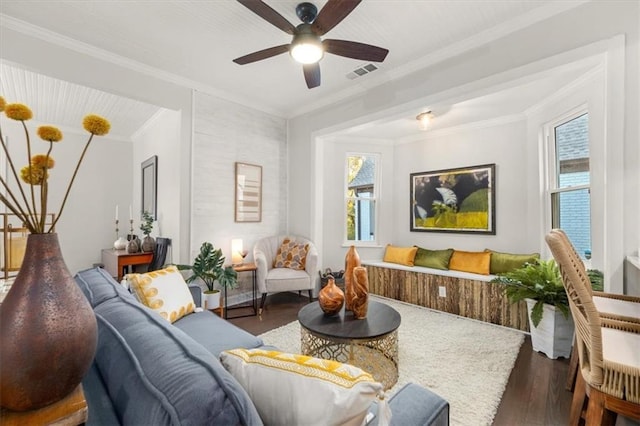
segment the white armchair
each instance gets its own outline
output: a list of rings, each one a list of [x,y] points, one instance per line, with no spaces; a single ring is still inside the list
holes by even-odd
[[[257,266],[257,280],[258,290],[262,295],[259,313],[261,315],[268,294],[286,291],[296,291],[307,290],[309,295],[309,301],[312,301],[312,292],[315,286],[315,278],[317,274],[317,270],[318,254],[314,244],[309,240],[305,238],[291,235],[287,236],[286,235],[268,237],[258,240],[255,244],[253,250],[254,260]],[[286,268],[274,268],[273,264],[279,248],[286,237],[293,241],[310,245],[306,257],[305,270],[298,270]]]

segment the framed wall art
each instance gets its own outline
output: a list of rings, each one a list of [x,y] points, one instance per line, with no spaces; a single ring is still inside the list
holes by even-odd
[[[235,222],[261,222],[262,200],[262,167],[257,165],[235,162]]]
[[[141,187],[142,191],[141,206],[141,215],[147,210],[155,220],[157,220],[157,163],[158,159],[155,155],[141,163]]]
[[[410,173],[410,231],[427,232],[450,232],[457,233],[490,234],[495,235],[495,163],[476,166],[416,173]]]

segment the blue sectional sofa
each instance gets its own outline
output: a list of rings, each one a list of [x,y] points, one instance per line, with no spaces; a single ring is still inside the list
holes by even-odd
[[[101,268],[80,271],[75,278],[94,310],[98,324],[98,345],[95,359],[83,381],[83,386],[89,409],[88,425],[259,425],[263,423],[248,395],[240,385],[224,368],[217,358],[221,351],[236,348],[255,348],[264,345],[261,340],[208,311],[192,313],[171,324],[141,304]],[[415,384],[409,384],[396,393],[390,400],[393,425],[447,425],[449,420],[448,403],[428,390]],[[191,291],[198,305],[200,297],[200,288]],[[374,403],[370,410],[375,413],[376,407]],[[377,417],[369,424],[376,425]]]

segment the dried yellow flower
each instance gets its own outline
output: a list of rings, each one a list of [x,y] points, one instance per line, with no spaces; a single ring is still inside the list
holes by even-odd
[[[0,112],[4,111],[5,106],[6,104],[5,100],[1,95],[0,98]]]
[[[47,180],[49,176],[47,172],[45,175],[45,170],[40,167],[28,166],[24,166],[20,171],[20,175],[22,180],[28,184],[35,185],[42,185],[42,184],[46,178]]]
[[[41,139],[52,142],[57,142],[61,140],[63,136],[61,131],[57,128],[53,126],[40,126],[37,131],[37,132]]]
[[[36,154],[38,155],[34,155],[31,159],[31,164],[33,169],[33,167],[40,168],[44,168],[51,169],[55,166],[55,162],[53,158],[49,156],[42,154]]]
[[[9,118],[14,120],[21,121],[25,121],[31,119],[33,115],[31,110],[26,105],[22,104],[6,104],[4,108],[5,115]]]
[[[93,134],[98,135],[104,135],[108,133],[110,129],[110,125],[109,121],[102,117],[94,114],[91,114],[84,117],[83,121],[83,125],[84,129]]]

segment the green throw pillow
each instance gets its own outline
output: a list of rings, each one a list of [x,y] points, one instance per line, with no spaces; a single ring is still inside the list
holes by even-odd
[[[540,258],[540,253],[524,254],[516,254],[496,252],[486,249],[485,251],[491,252],[490,271],[491,274],[496,274],[508,272],[521,267],[526,263],[530,263],[534,262]]]
[[[418,247],[416,255],[414,259],[414,265],[436,269],[446,270],[448,269],[449,261],[453,253],[454,249],[436,250],[431,250]]]

